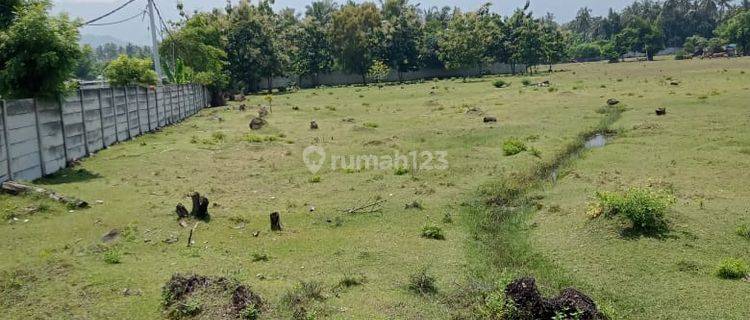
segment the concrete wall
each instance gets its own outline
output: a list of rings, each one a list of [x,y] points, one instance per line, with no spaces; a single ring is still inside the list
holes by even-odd
[[[0,100],[0,182],[8,180],[33,180],[65,168],[69,162],[92,154],[111,145],[180,121],[208,105],[206,88],[199,85],[173,85],[153,88],[136,87],[118,88],[103,87],[82,89],[60,100],[40,99]]]
[[[420,79],[443,78],[470,76],[476,76],[488,74],[507,74],[512,73],[512,67],[507,64],[496,63],[484,67],[458,70],[432,69],[423,69],[410,72],[402,73],[399,79],[399,73],[392,69],[384,81],[387,82],[419,80]],[[326,85],[331,86],[342,85],[361,84],[363,79],[361,75],[346,73],[339,71],[320,75],[316,79],[312,77],[277,77],[272,80],[272,84],[273,88],[287,87],[294,84],[302,88],[308,88],[320,85]],[[264,79],[259,82],[259,89],[264,90],[268,88],[268,81]],[[516,65],[515,71],[520,72],[524,71],[526,65]],[[373,82],[372,78],[367,81]]]

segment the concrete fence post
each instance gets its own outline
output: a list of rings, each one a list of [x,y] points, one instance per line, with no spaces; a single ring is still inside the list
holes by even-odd
[[[146,87],[146,108],[148,127],[147,125],[148,131],[148,132],[152,131],[151,122],[150,111],[152,103],[150,99],[150,87]],[[158,114],[158,109],[157,111],[157,116]]]
[[[137,119],[138,123],[139,135],[143,135],[143,129],[141,124],[140,107],[141,102],[140,101],[140,87],[136,86],[135,89],[136,94],[135,95],[136,105],[136,109]]]
[[[37,102],[37,98],[33,98],[33,104],[32,111],[34,114],[34,119],[37,137],[38,148],[38,152],[40,164],[41,175],[43,176],[47,175],[43,149],[41,133],[39,121]]]
[[[177,94],[177,98],[178,112],[177,121],[181,121],[182,117],[182,102],[181,95],[182,97],[181,90],[181,86],[178,84],[176,87]]]
[[[13,180],[13,176],[12,172],[11,163],[10,151],[7,123],[7,109],[5,100],[0,100],[0,107],[1,119],[3,126],[4,145],[2,146],[5,150],[5,155],[7,167],[7,176],[9,180]]]
[[[171,86],[167,86],[164,88],[168,89],[169,95],[169,105],[170,111],[169,118],[170,124],[173,124],[175,122],[174,119],[174,103],[172,87]]]
[[[68,158],[68,154],[67,137],[65,128],[64,113],[64,105],[63,101],[64,97],[58,96],[56,100],[58,104],[59,108],[59,111],[61,128],[63,144],[63,152],[65,161],[65,165],[67,168]]]
[[[84,98],[83,89],[79,89],[79,97],[81,109],[81,118],[83,131],[82,135],[83,139],[85,154],[85,155],[89,156],[89,148],[87,136],[87,130],[85,118],[85,109]]]
[[[115,96],[115,92],[114,88],[110,87],[109,89],[111,94],[111,105],[113,113],[114,122],[115,130],[115,134],[114,132],[116,142],[119,142],[119,128],[118,124],[119,120],[117,114],[117,109]]]
[[[127,131],[127,134],[128,140],[132,139],[131,130],[132,124],[131,126],[130,117],[129,103],[128,92],[128,88],[126,85],[124,88],[125,109],[125,113],[127,128],[126,133]]]
[[[103,115],[102,94],[102,88],[98,88],[97,91],[98,98],[99,104],[99,116],[101,133],[101,137],[102,147],[103,149],[107,147],[107,145],[105,139],[104,119]]]

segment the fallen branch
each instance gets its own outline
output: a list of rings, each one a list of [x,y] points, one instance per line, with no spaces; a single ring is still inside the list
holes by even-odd
[[[352,214],[369,213],[378,212],[382,210],[382,204],[386,202],[384,198],[358,207],[340,210],[345,213]]]
[[[192,238],[193,238],[193,234],[196,229],[198,225],[198,223],[196,222],[193,228],[190,229],[187,245],[189,247],[191,247],[193,243]]]
[[[74,198],[66,197],[60,194],[42,188],[29,186],[13,181],[7,181],[3,182],[1,187],[2,191],[14,195],[18,195],[27,192],[33,192],[44,195],[58,202],[63,203],[70,207],[79,208],[81,209],[90,207],[86,201]]]

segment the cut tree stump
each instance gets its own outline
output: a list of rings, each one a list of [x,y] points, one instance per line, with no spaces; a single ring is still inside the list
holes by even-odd
[[[270,214],[271,231],[282,231],[282,227],[280,219],[280,215],[279,212],[274,212]]]
[[[483,118],[484,123],[496,123],[498,121],[496,117],[488,116],[486,117]]]
[[[666,108],[658,108],[657,110],[656,108],[656,112],[655,110],[657,116],[663,116],[667,114],[667,112]]]
[[[310,125],[310,129],[313,130],[317,130],[319,127],[316,121],[312,120],[314,121],[311,121]]]
[[[265,126],[267,122],[264,119],[260,118],[253,118],[249,124],[250,129],[253,130],[258,130]]]
[[[178,203],[176,207],[176,212],[178,216],[178,218],[183,219],[188,217],[189,213],[185,206],[181,203]]]
[[[192,206],[191,215],[196,218],[202,220],[207,220],[210,216],[208,211],[209,201],[206,197],[201,196],[198,192],[193,192],[190,196],[192,200]]]

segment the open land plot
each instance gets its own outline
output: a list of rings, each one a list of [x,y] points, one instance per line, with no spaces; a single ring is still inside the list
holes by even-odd
[[[747,283],[720,280],[709,273],[718,258],[728,256],[748,257],[747,242],[734,234],[734,225],[748,219],[743,182],[747,180],[747,109],[750,59],[644,63],[563,65],[564,71],[532,77],[501,77],[512,85],[498,90],[492,84],[496,77],[432,81],[400,85],[309,89],[273,96],[267,126],[255,132],[247,128],[257,106],[269,104],[263,95],[248,98],[249,111],[238,111],[236,102],[227,108],[209,109],[178,125],[109,148],[77,166],[34,184],[91,201],[93,208],[74,211],[37,198],[0,195],[2,213],[13,222],[0,227],[3,308],[16,318],[111,318],[126,314],[131,318],[148,319],[162,317],[162,287],[174,272],[231,277],[247,284],[268,303],[260,317],[284,319],[296,311],[284,301],[302,281],[322,294],[305,305],[306,312],[319,318],[450,318],[458,307],[448,301],[474,279],[495,281],[498,274],[536,274],[547,293],[566,285],[577,285],[625,317],[700,317],[720,308],[729,319],[746,310]],[[608,97],[621,100],[622,118],[610,126],[619,133],[605,148],[589,151],[559,170],[557,183],[534,190],[541,205],[517,215],[504,234],[486,234],[497,229],[478,230],[475,215],[493,211],[493,207],[466,209],[481,196],[475,190],[558,161],[583,134],[596,130],[611,113],[602,109]],[[625,239],[619,235],[612,221],[585,219],[585,204],[595,191],[644,182],[650,178],[672,184],[679,202],[672,210],[674,237]],[[319,145],[330,155],[388,155],[445,150],[449,164],[448,170],[323,169],[313,175],[302,161],[304,148]],[[194,246],[186,247],[189,228],[179,227],[173,208],[195,190],[211,199],[211,221],[197,225]],[[410,276],[424,268],[437,280],[438,294],[422,296],[409,291]],[[380,212],[352,214],[341,211],[375,199],[386,200]],[[503,143],[513,137],[529,149],[511,157],[504,154]],[[420,236],[424,225],[440,226],[446,240],[431,240]],[[285,231],[276,233],[269,231],[268,214],[280,211]],[[116,228],[124,232],[115,242],[102,243],[101,236]],[[681,272],[677,264],[682,260],[698,265],[696,273]],[[524,78],[536,83],[549,79],[550,87],[522,86]],[[656,107],[668,107],[669,116],[657,118],[651,114]],[[483,115],[497,116],[499,123],[483,124]],[[360,285],[341,286],[345,279],[356,279]],[[416,200],[423,209],[404,208]],[[321,126],[317,131],[308,127],[313,119]],[[521,259],[503,259],[516,253]]]

